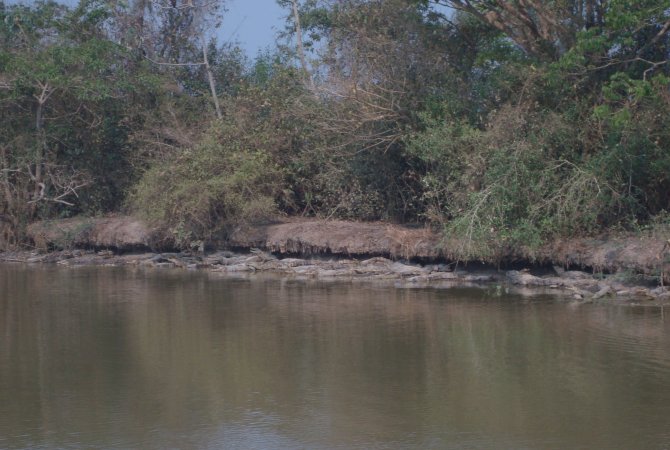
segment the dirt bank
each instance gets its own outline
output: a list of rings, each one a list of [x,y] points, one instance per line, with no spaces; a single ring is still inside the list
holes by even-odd
[[[411,287],[448,287],[478,284],[547,290],[581,302],[616,300],[623,301],[670,302],[670,289],[657,285],[662,274],[670,272],[668,236],[657,229],[653,232],[556,242],[526,255],[519,250],[507,263],[525,264],[524,270],[499,270],[474,261],[456,264],[450,260],[450,249],[437,232],[428,228],[414,228],[381,223],[357,223],[340,221],[294,220],[252,227],[234,232],[226,241],[218,243],[218,248],[207,251],[170,252],[161,233],[134,218],[120,216],[99,218],[81,218],[34,223],[28,229],[35,246],[35,250],[0,253],[0,261],[28,263],[55,263],[65,266],[100,265],[194,269],[232,274],[275,273],[302,278],[384,281]]]
[[[411,260],[427,262],[452,262],[451,251],[438,232],[427,227],[409,227],[384,223],[364,223],[307,219],[292,219],[277,223],[254,226],[236,231],[226,240],[216,244],[217,248],[244,250],[256,248],[279,255],[307,256],[320,255],[366,258],[377,256],[398,260]],[[582,238],[558,241],[531,252],[518,249],[504,263],[512,263],[584,269],[597,273],[625,273],[629,275],[641,274],[655,278],[670,273],[670,230],[658,229],[644,233],[602,236],[598,238]],[[135,251],[161,251],[170,250],[166,240],[155,230],[134,217],[119,216],[98,218],[80,218],[39,222],[29,226],[28,233],[38,250],[79,248],[108,249],[122,252]]]
[[[27,231],[28,237],[33,243],[36,249],[42,251],[81,248],[113,249],[121,252],[148,250],[157,247],[155,242],[159,237],[157,232],[138,219],[127,216],[116,216],[112,217],[80,217],[65,219],[42,221],[29,225]]]
[[[242,249],[259,248],[276,254],[307,255],[375,256],[383,256],[395,259],[412,259],[437,260],[445,257],[439,234],[427,228],[414,228],[383,223],[365,223],[315,220],[311,219],[295,220],[259,225],[236,230],[225,240],[215,243],[215,247]],[[133,251],[158,251],[175,250],[161,233],[135,218],[126,216],[95,218],[76,218],[36,222],[28,226],[28,236],[37,250],[45,251],[77,248],[98,249],[109,249],[122,252]]]
[[[285,222],[252,227],[234,232],[226,242],[227,246],[235,248],[259,248],[276,254],[311,255],[333,255],[366,257],[375,256],[382,256],[394,259],[409,259],[438,260],[445,257],[440,235],[427,228],[414,228],[384,223],[364,223],[340,221],[306,220],[293,220]]]
[[[664,272],[667,276],[670,272],[670,230],[657,229],[653,231],[642,232],[638,234],[629,234],[607,235],[596,238],[586,238],[563,240],[551,243],[540,250],[538,256],[540,261],[567,266],[588,268],[595,272],[605,272],[612,273],[625,271],[635,273],[657,276]]]

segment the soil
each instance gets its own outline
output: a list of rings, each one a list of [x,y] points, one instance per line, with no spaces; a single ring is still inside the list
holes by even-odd
[[[507,271],[472,261],[457,264],[449,259],[450,251],[438,232],[426,227],[413,227],[383,223],[365,223],[308,219],[294,219],[237,230],[208,253],[164,253],[171,250],[159,231],[132,217],[115,216],[98,218],[78,218],[38,222],[29,226],[28,232],[35,246],[33,251],[0,253],[0,261],[35,263],[55,262],[64,265],[137,265],[155,267],[177,267],[239,273],[271,272],[321,278],[376,279],[398,280],[415,285],[502,283],[509,286],[541,288],[560,291],[578,301],[590,301],[610,298],[670,301],[670,291],[659,282],[670,273],[670,232],[657,229],[646,233],[613,235],[557,241],[531,253],[518,250],[505,261]]]
[[[616,235],[605,235],[595,238],[579,238],[557,241],[548,245],[539,252],[540,260],[562,265],[568,267],[577,267],[588,268],[595,272],[613,273],[618,272],[628,272],[632,274],[660,275],[662,271],[666,274],[670,274],[670,230],[655,230],[637,234],[623,233]]]
[[[154,246],[153,240],[158,237],[157,232],[140,220],[129,216],[112,216],[110,217],[78,217],[67,219],[52,220],[36,222],[29,225],[27,230],[28,236],[37,250],[45,250],[71,248],[85,248],[114,249],[120,251],[148,250]]]
[[[257,248],[281,255],[331,255],[362,257],[381,256],[396,260],[444,261],[450,259],[449,245],[444,242],[439,232],[427,227],[412,227],[378,222],[368,223],[306,219],[288,219],[281,222],[253,226],[235,231],[227,239],[216,244],[217,248],[251,249]],[[656,231],[646,233],[610,235],[556,241],[532,252],[518,249],[503,262],[533,265],[556,265],[568,268],[581,268],[597,272],[612,273],[626,271],[633,273],[657,276],[663,271],[670,272],[670,230]],[[158,251],[173,250],[157,229],[151,228],[139,219],[127,216],[77,218],[36,222],[28,227],[28,236],[38,250],[77,248],[109,249],[121,252],[136,251]]]
[[[234,232],[225,243],[228,247],[245,249],[258,248],[277,254],[308,255],[374,256],[382,256],[394,259],[405,259],[438,260],[444,258],[443,248],[440,235],[429,228],[404,226],[378,222],[368,223],[339,221],[335,220],[293,219],[286,222],[255,226]]]

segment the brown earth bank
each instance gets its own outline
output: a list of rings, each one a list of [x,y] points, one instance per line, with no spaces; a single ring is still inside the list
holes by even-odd
[[[159,231],[132,217],[116,216],[97,218],[78,218],[38,222],[29,226],[28,232],[35,248],[29,251],[1,253],[0,261],[35,263],[54,262],[64,265],[134,265],[150,267],[178,267],[240,273],[273,272],[303,277],[392,280],[415,285],[462,285],[470,283],[503,283],[510,286],[533,286],[566,293],[578,300],[595,300],[609,298],[667,301],[670,293],[660,282],[670,270],[670,243],[667,234],[659,231],[558,241],[526,254],[522,248],[507,257],[503,266],[509,268],[514,262],[519,270],[502,271],[475,261],[455,263],[448,245],[437,231],[424,227],[411,227],[382,223],[363,223],[306,219],[292,219],[276,223],[252,226],[234,232],[214,250],[206,252],[170,252],[169,243]],[[242,254],[230,253],[230,248]]]

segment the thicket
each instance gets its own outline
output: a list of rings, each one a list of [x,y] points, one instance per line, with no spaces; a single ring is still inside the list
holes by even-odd
[[[21,244],[25,223],[43,218],[128,210],[164,228],[167,237],[183,248],[218,237],[237,227],[283,215],[427,223],[443,228],[461,257],[495,260],[519,247],[532,248],[550,239],[620,229],[634,230],[667,216],[670,205],[670,0],[582,0],[535,2],[439,0],[306,0],[302,2],[278,2],[287,8],[287,27],[277,47],[251,59],[236,46],[210,39],[224,11],[218,3],[192,1],[184,3],[134,1],[129,4],[86,0],[73,8],[46,1],[23,5],[0,5],[0,212],[3,247]],[[293,45],[298,27],[302,33],[301,47]]]

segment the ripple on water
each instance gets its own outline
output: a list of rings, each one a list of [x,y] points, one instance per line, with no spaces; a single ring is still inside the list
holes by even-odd
[[[661,381],[670,379],[670,321],[666,321],[661,307],[650,306],[644,307],[631,307],[627,306],[613,307],[603,307],[595,305],[586,312],[583,325],[590,338],[603,349],[603,353],[608,352],[616,356],[617,361],[603,359],[603,364],[616,364],[625,369],[631,377],[642,373],[646,379],[655,379]]]

